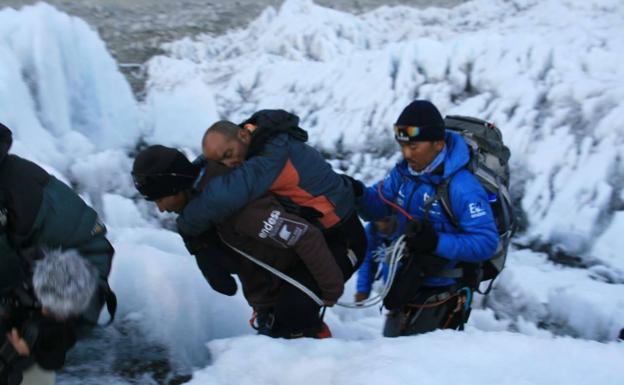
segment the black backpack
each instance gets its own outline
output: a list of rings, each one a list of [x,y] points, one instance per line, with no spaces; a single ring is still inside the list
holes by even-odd
[[[515,229],[515,221],[512,202],[509,192],[509,184],[510,174],[509,165],[510,151],[504,144],[500,130],[493,124],[480,119],[463,116],[446,116],[445,121],[446,129],[462,136],[469,148],[471,158],[466,168],[472,172],[487,192],[488,196],[499,234],[499,241],[496,251],[492,257],[475,268],[474,264],[463,263],[462,267],[469,280],[477,283],[488,280],[492,280],[501,272],[504,267],[511,236]],[[434,200],[438,200],[453,225],[458,227],[458,219],[452,214],[448,188],[450,180],[446,180],[436,187],[436,195]],[[485,293],[491,289],[492,283],[491,281]]]

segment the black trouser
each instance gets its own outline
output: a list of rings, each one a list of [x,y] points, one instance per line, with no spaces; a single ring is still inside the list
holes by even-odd
[[[463,326],[468,319],[470,312],[469,304],[465,305],[466,297],[465,293],[458,293],[456,286],[436,287],[421,287],[415,298],[402,308],[391,310],[387,315],[383,335],[387,337],[393,337],[426,333],[438,329],[458,329],[463,330]]]
[[[277,301],[273,309],[268,311],[273,315],[273,324],[268,335],[276,337],[293,338],[303,336],[312,337],[321,330],[322,322],[320,315],[320,311],[321,307],[302,291],[289,283],[284,282],[280,290]],[[320,292],[318,285],[302,261],[287,273],[287,274],[319,296]]]

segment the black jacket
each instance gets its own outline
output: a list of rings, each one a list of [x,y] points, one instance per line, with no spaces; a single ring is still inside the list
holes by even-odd
[[[296,140],[303,142],[307,142],[308,138],[308,133],[298,126],[299,122],[299,117],[283,110],[260,110],[252,115],[252,116],[239,125],[242,127],[249,123],[256,126],[248,151],[247,158],[249,158],[260,153],[265,143],[273,137],[281,133],[286,133]]]

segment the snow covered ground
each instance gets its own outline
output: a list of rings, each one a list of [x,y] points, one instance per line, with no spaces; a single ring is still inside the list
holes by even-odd
[[[353,385],[376,384],[449,384],[458,383],[470,385],[530,384],[621,384],[622,346],[614,343],[603,345],[594,342],[560,338],[531,337],[507,332],[484,332],[472,330],[462,333],[439,331],[415,338],[384,339],[380,338],[362,341],[325,340],[320,342],[311,340],[287,341],[272,340],[264,337],[250,337],[213,341],[208,346],[216,357],[213,365],[196,373],[191,385],[226,384],[250,385],[255,384],[328,384]]]
[[[138,104],[99,37],[87,24],[43,4],[19,10],[0,10],[0,120],[13,129],[16,139],[13,152],[38,162],[77,189],[105,218],[117,251],[110,281],[120,300],[117,327],[77,348],[59,382],[69,384],[167,383],[173,379],[127,368],[129,363],[143,363],[154,352],[153,371],[163,370],[162,356],[187,370],[199,368],[192,383],[267,384],[285,383],[366,384],[373,382],[443,384],[448,382],[522,384],[622,384],[623,343],[613,342],[624,325],[624,259],[621,254],[624,225],[624,169],[621,162],[624,137],[624,66],[624,4],[618,0],[517,0],[502,2],[476,0],[452,9],[384,8],[357,16],[320,7],[306,0],[288,0],[280,10],[268,9],[249,27],[220,36],[183,40],[166,46],[166,55],[151,59],[146,102]],[[582,258],[579,268],[552,263],[546,255],[524,249],[513,250],[506,268],[490,297],[479,299],[466,333],[438,332],[423,336],[390,340],[379,338],[384,317],[375,309],[331,309],[326,317],[336,337],[333,341],[275,341],[250,335],[246,322],[250,312],[242,297],[226,298],[211,292],[177,235],[161,227],[172,220],[136,197],[129,175],[132,155],[138,143],[159,143],[182,147],[190,154],[197,154],[202,131],[219,117],[239,121],[258,108],[286,108],[299,114],[313,144],[327,154],[335,168],[374,183],[398,160],[389,127],[403,107],[415,97],[432,99],[444,112],[488,117],[500,126],[513,154],[514,189],[529,223],[517,244],[542,244]],[[110,341],[132,341],[119,353]],[[353,298],[352,281],[344,298]]]

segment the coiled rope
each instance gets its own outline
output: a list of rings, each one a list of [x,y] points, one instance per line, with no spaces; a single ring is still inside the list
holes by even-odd
[[[400,261],[403,258],[406,246],[404,240],[405,236],[403,234],[386,249],[389,256],[388,261],[388,276],[379,294],[362,301],[356,302],[337,302],[338,306],[349,308],[365,308],[374,306],[382,302],[385,297],[389,292],[399,267]],[[318,306],[325,306],[324,301],[307,287],[286,274],[261,261],[247,253],[237,248],[229,243],[220,236],[223,243],[231,249],[252,262],[294,286],[312,299]]]

